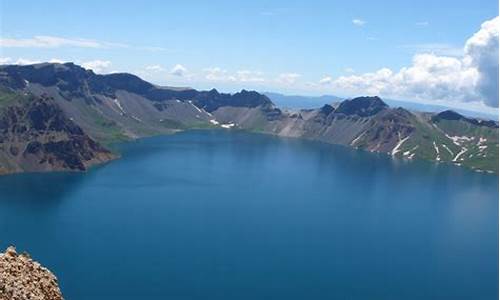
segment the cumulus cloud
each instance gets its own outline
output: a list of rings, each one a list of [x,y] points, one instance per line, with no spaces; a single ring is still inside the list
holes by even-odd
[[[342,76],[330,82],[335,89],[351,93],[375,94],[394,97],[401,97],[418,100],[436,100],[450,102],[482,102],[491,107],[498,107],[498,46],[500,19],[498,17],[484,23],[479,31],[467,41],[461,56],[457,57],[437,55],[433,53],[418,54],[414,56],[412,63],[409,67],[405,67],[396,72],[387,68],[383,68],[377,71],[358,75]]]
[[[106,73],[107,69],[108,70],[112,63],[110,61],[98,60],[92,60],[94,61],[90,61],[82,63],[82,65],[85,69],[89,69],[95,72],[96,73]]]
[[[205,79],[211,81],[233,81],[236,79],[233,77],[228,75],[228,74],[227,70],[222,69],[218,67],[210,67],[212,68],[208,68],[204,69],[205,75]]]
[[[12,64],[25,65],[41,63],[41,62],[42,61],[23,58],[19,58],[15,60],[9,57],[0,57],[0,64]],[[50,63],[64,63],[68,61],[56,58],[53,58],[48,61]]]
[[[187,71],[187,70],[184,66],[180,64],[177,64],[171,69],[170,74],[172,75],[182,77],[186,75]]]
[[[415,51],[418,53],[432,53],[438,55],[451,56],[455,56],[459,57],[464,55],[464,48],[444,43],[424,43],[420,44],[410,44],[398,46],[401,48]]]
[[[15,60],[9,57],[0,57],[0,65],[6,64],[23,65],[29,65],[41,63],[41,61],[21,57]],[[57,58],[53,58],[47,61],[50,63],[58,63],[62,64],[68,62],[68,61],[61,59]]]
[[[28,59],[22,58],[18,58],[17,60],[13,62],[13,64],[22,65],[27,65],[41,63],[41,61]]]
[[[242,82],[263,82],[264,80],[264,78],[262,76],[262,72],[258,71],[241,70],[236,72],[236,80]]]
[[[323,85],[327,85],[332,83],[334,80],[333,78],[329,76],[326,76],[321,79],[320,78],[319,84]]]
[[[25,65],[36,64],[41,62],[41,61],[23,58],[19,58],[16,60],[13,59],[9,57],[0,57],[0,64],[10,64]]]
[[[297,82],[301,75],[296,73],[283,73],[278,75],[277,81],[282,84],[291,85]]]
[[[12,59],[9,57],[0,57],[0,64],[8,64],[12,62]]]
[[[363,26],[367,23],[364,20],[360,19],[354,19],[352,20],[352,24],[354,24],[356,26]]]
[[[62,64],[68,62],[66,61],[61,59],[55,58],[53,58],[49,60],[49,63],[58,63]]]
[[[500,16],[483,23],[480,30],[476,33],[466,42],[465,49],[465,61],[473,68],[477,70],[479,78],[478,77],[477,91],[487,105],[498,107],[499,87],[499,63],[498,59],[499,53],[499,36]]]

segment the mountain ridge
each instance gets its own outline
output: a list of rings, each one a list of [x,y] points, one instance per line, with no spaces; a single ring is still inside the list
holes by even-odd
[[[498,172],[498,124],[493,121],[485,121],[463,116],[455,112],[447,111],[438,114],[414,112],[401,108],[391,108],[379,97],[357,97],[334,104],[326,104],[316,109],[306,109],[290,112],[279,109],[267,96],[254,91],[243,90],[233,94],[220,93],[216,89],[201,91],[189,88],[177,89],[156,86],[132,74],[120,73],[101,75],[71,63],[61,64],[44,63],[24,66],[12,65],[0,66],[0,85],[5,93],[45,99],[60,110],[60,114],[80,128],[83,134],[88,135],[86,144],[100,158],[95,163],[113,159],[111,154],[104,155],[106,146],[114,142],[159,134],[166,134],[193,128],[234,128],[276,135],[309,139],[348,146],[373,152],[382,152],[397,157],[452,163],[483,171]],[[71,153],[69,160],[80,161],[74,169],[86,169],[94,163],[87,152],[85,157],[75,149],[57,148]],[[59,161],[55,170],[66,169]],[[11,107],[4,101],[0,101],[0,107]],[[49,148],[44,148],[40,155],[47,155]],[[77,138],[66,134],[73,144]],[[16,139],[31,139],[17,134]],[[90,163],[86,164],[82,157],[87,158]],[[13,168],[7,167],[5,173]],[[30,122],[35,121],[28,116]]]

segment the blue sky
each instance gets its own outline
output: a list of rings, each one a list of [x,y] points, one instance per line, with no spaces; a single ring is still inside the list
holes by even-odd
[[[498,1],[365,1],[145,1],[13,1],[1,0],[1,57],[3,63],[57,60],[72,61],[92,67],[99,72],[127,71],[135,73],[158,84],[191,86],[197,88],[217,88],[224,91],[234,91],[242,88],[304,94],[338,94],[347,96],[364,90],[352,90],[335,82],[339,77],[362,76],[386,68],[396,73],[402,68],[412,66],[416,53],[430,53],[435,56],[462,57],[465,42],[480,29],[481,24],[498,16]],[[445,102],[450,100],[425,93],[419,97],[412,89],[407,98],[416,101]],[[466,99],[452,104],[480,105],[489,101]],[[396,94],[396,98],[405,98],[405,94]],[[367,93],[380,91],[367,88]]]

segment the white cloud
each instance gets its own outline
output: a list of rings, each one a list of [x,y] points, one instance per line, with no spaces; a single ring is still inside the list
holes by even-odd
[[[236,80],[240,82],[263,82],[264,80],[264,78],[262,76],[262,72],[257,71],[241,70],[236,72]]]
[[[499,38],[500,16],[483,23],[480,30],[476,33],[466,42],[465,49],[465,61],[470,64],[470,67],[474,68],[478,71],[479,75],[478,85],[476,87],[478,93],[486,104],[491,106],[498,107],[499,87],[499,63],[498,59],[499,53]]]
[[[425,43],[421,44],[412,44],[402,45],[398,48],[409,49],[418,53],[432,53],[437,55],[454,56],[464,56],[464,48],[444,43]]]
[[[94,71],[96,73],[106,73],[106,72],[111,65],[112,64],[110,61],[96,60],[92,60],[94,61],[90,61],[82,63],[82,65],[85,69],[89,69]]]
[[[7,57],[0,57],[0,64],[12,64],[25,65],[41,63],[41,62],[42,61],[23,58],[19,58],[16,60],[11,59],[13,58]],[[53,58],[48,61],[50,63],[66,63],[67,61],[61,59],[55,58]]]
[[[352,24],[354,24],[356,26],[363,26],[367,23],[364,20],[360,19],[354,19],[352,20]]]
[[[0,64],[7,64],[12,62],[12,59],[9,57],[0,57]]]
[[[61,59],[55,58],[50,59],[48,62],[51,63],[58,63],[62,64],[68,62],[66,61]]]
[[[28,59],[22,58],[18,58],[14,63],[14,64],[21,65],[27,65],[41,63],[41,61]]]
[[[182,65],[181,64],[177,64],[171,69],[170,74],[172,75],[181,77],[185,76],[188,70]]]
[[[0,64],[8,64],[27,65],[41,63],[41,61],[23,58],[19,58],[16,60],[13,59],[9,57],[0,57]]]
[[[210,67],[212,68],[208,68],[204,69],[205,75],[205,79],[209,80],[210,81],[229,81],[230,77],[228,74],[227,70],[222,69],[218,67]],[[233,78],[235,80],[230,80],[232,81],[236,80],[233,76]]]
[[[71,39],[59,37],[51,36],[35,36],[32,38],[21,39],[9,38],[0,38],[0,47],[10,47],[33,48],[55,48],[59,47],[68,46],[88,48],[100,48],[104,46],[100,43],[94,40],[78,39]]]
[[[125,48],[137,50],[150,51],[154,52],[159,51],[163,51],[168,50],[162,47],[150,46],[139,46],[126,44],[122,43],[106,42],[89,39],[77,38],[69,38],[54,36],[40,35],[29,38],[10,38],[0,37],[0,47],[9,48],[55,48],[66,47],[89,48]]]
[[[283,73],[278,75],[277,81],[282,84],[291,85],[296,83],[297,81],[301,76],[300,74],[294,73]]]
[[[412,65],[403,68],[396,72],[387,68],[383,68],[375,72],[358,75],[342,76],[332,81],[331,86],[338,90],[351,93],[373,94],[419,100],[425,100],[442,101],[450,103],[481,102],[491,107],[498,107],[498,31],[500,20],[498,16],[495,19],[485,22],[477,33],[466,42],[464,53],[461,57],[442,56],[431,53],[423,54],[416,54],[413,59]]]
[[[210,81],[231,82],[239,82],[243,83],[254,82],[252,83],[261,82],[265,82],[265,78],[263,77],[263,73],[259,71],[241,70],[234,72],[236,73],[231,73],[224,69],[217,67],[208,68],[204,69],[205,79]]]
[[[329,76],[327,76],[323,77],[323,78],[319,80],[319,84],[323,85],[327,85],[332,83],[333,82],[333,78]]]
[[[165,70],[162,66],[158,65],[149,65],[151,66],[146,66],[145,70],[146,69],[148,71],[156,72],[160,72]]]

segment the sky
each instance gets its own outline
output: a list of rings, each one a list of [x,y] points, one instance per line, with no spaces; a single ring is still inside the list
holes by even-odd
[[[497,0],[462,1],[453,0],[387,1],[289,1],[216,1],[40,1],[0,0],[0,64],[26,64],[46,61],[61,62],[72,61],[98,73],[130,72],[159,85],[191,87],[201,89],[215,88],[227,92],[234,92],[244,88],[289,94],[316,95],[328,94],[346,97],[361,95],[374,95],[416,102],[436,104],[498,114],[498,36],[499,24]]]

